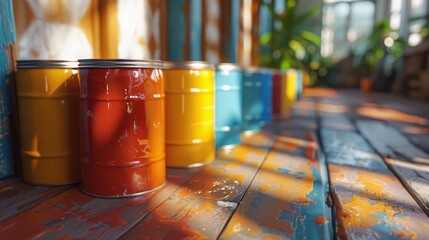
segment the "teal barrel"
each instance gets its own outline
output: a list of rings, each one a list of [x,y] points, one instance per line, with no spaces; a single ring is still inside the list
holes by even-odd
[[[216,135],[216,147],[219,147],[229,145],[235,145],[240,143],[240,136],[242,129],[242,88],[243,74],[241,70],[237,65],[231,64],[219,64],[216,69],[215,77],[216,93],[215,127]]]

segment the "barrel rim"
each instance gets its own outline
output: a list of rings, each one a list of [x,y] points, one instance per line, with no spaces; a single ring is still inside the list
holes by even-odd
[[[79,59],[78,62],[78,67],[81,68],[164,68],[163,63],[162,61],[158,60],[153,60],[131,59]]]
[[[273,69],[272,69],[265,67],[248,67],[243,69],[243,72],[248,73],[272,73],[274,72]]]
[[[164,62],[164,65],[165,69],[198,69],[205,70],[205,69],[209,70],[213,70],[215,69],[215,65],[211,63],[203,61],[181,61],[179,62]]]
[[[17,63],[17,68],[68,68],[76,68],[78,67],[78,63],[77,61],[69,60],[50,60],[36,59],[33,59],[29,60],[18,60]]]
[[[241,72],[242,68],[240,65],[232,63],[220,63],[216,65],[216,69],[219,70],[229,71],[236,70],[240,70]]]

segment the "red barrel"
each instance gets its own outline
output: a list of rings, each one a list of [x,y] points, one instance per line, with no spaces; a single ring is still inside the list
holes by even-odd
[[[282,73],[279,71],[273,71],[272,78],[272,110],[273,118],[277,118],[280,116],[281,110],[281,85]]]
[[[82,167],[82,190],[91,195],[102,197],[112,197],[135,196],[156,188],[164,184],[166,180],[165,151],[165,98],[164,79],[162,73],[162,63],[158,61],[112,60],[79,60],[79,72],[81,83],[81,115],[83,150],[81,161]]]

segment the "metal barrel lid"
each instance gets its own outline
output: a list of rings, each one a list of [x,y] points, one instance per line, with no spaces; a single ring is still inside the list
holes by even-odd
[[[206,69],[210,70],[211,69],[215,69],[215,68],[214,64],[202,61],[185,61],[183,62],[164,62],[164,65],[165,69],[202,69],[200,70]]]
[[[243,71],[249,73],[272,73],[272,70],[268,68],[264,67],[247,67],[249,68],[244,68]]]
[[[216,65],[216,69],[220,70],[229,71],[238,70],[242,70],[242,69],[239,65],[231,63],[220,63]]]
[[[79,68],[163,68],[163,62],[158,60],[148,60],[126,59],[80,59],[79,58],[78,63]]]
[[[20,68],[77,68],[78,66],[78,62],[76,61],[62,60],[18,60],[17,63],[17,67]]]

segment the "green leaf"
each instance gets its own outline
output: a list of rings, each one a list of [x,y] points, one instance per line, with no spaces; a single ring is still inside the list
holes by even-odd
[[[262,37],[260,41],[261,44],[264,45],[268,44],[270,41],[272,37],[272,34],[270,33],[265,33]]]
[[[300,35],[301,35],[301,37],[313,43],[318,46],[320,46],[321,42],[321,38],[317,35],[309,31],[302,31]]]
[[[290,67],[290,63],[287,59],[283,59],[280,65],[280,69],[282,70],[286,70],[290,68],[291,66]]]
[[[304,22],[313,17],[318,15],[321,11],[321,7],[319,6],[315,6],[306,12],[301,14],[302,15],[297,16],[295,20],[294,21],[295,25],[299,25]]]

